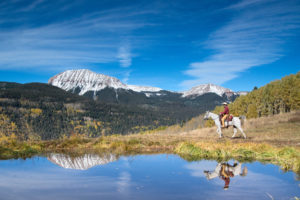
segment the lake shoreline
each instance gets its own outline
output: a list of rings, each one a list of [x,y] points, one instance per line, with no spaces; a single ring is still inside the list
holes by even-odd
[[[46,141],[32,141],[26,142],[14,141],[5,145],[1,145],[0,150],[0,159],[26,158],[41,154],[54,153],[70,153],[78,155],[88,153],[98,154],[109,153],[120,155],[154,154],[161,153],[176,154],[187,160],[191,161],[205,159],[212,159],[222,161],[233,159],[240,161],[257,161],[270,163],[278,165],[284,170],[291,170],[300,175],[300,149],[296,147],[285,146],[279,147],[265,143],[252,142],[249,140],[243,140],[221,139],[214,141],[209,140],[203,141],[189,141],[182,138],[173,138],[168,141],[161,138],[145,135],[132,135],[128,136],[107,136],[95,139],[83,138],[79,136],[73,136],[65,139]]]

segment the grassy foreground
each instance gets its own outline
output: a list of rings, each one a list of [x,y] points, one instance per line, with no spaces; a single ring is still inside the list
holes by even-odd
[[[85,138],[76,135],[69,138],[63,138],[59,140],[45,141],[28,141],[24,142],[18,141],[13,138],[2,138],[0,142],[0,158],[4,159],[24,157],[24,158],[47,152],[62,152],[83,153],[87,152],[100,153],[107,152],[119,155],[134,154],[157,153],[170,153],[177,154],[187,160],[213,159],[223,161],[231,159],[235,159],[239,161],[252,161],[256,160],[275,164],[280,166],[285,170],[292,170],[300,175],[300,111],[263,118],[247,120],[244,129],[249,139],[244,140],[243,138],[231,139],[232,129],[224,130],[225,138],[219,140],[214,128],[205,128],[184,132],[163,133],[161,132],[157,133],[153,132],[149,133],[128,135],[124,136],[119,135],[107,136],[95,139]]]

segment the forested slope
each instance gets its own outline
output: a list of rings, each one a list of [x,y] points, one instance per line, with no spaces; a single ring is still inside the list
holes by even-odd
[[[37,139],[53,139],[74,134],[83,134],[92,137],[96,137],[100,135],[107,135],[117,133],[122,134],[139,131],[142,129],[152,129],[161,125],[166,125],[179,122],[175,118],[171,118],[165,113],[152,112],[148,110],[139,109],[122,105],[117,105],[97,102],[84,97],[73,94],[47,84],[35,83],[27,84],[23,84],[0,82],[0,134],[8,136],[13,134],[22,139],[34,138]]]
[[[288,112],[300,109],[300,71],[296,74],[290,75],[285,77],[280,80],[274,81],[258,89],[255,89],[247,95],[238,97],[234,102],[229,105],[230,113],[236,116],[244,115],[248,118],[254,118]],[[213,112],[218,113],[224,108],[222,106],[218,106]]]
[[[149,107],[149,105],[141,106],[120,104],[95,101],[92,99],[67,92],[59,88],[47,84],[37,83],[23,84],[4,82],[0,82],[0,134],[4,136],[9,136],[14,135],[21,139],[26,139],[30,138],[39,139],[54,139],[73,134],[83,134],[89,137],[97,137],[102,135],[134,133],[154,129],[161,126],[168,126],[186,121],[202,112],[206,109],[206,102],[211,106],[211,98],[216,99],[215,94],[207,94],[202,97],[203,106],[191,106],[180,103],[172,102],[158,109],[156,105]]]

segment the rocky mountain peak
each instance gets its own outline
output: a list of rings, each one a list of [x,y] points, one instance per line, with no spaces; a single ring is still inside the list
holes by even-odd
[[[80,69],[78,70],[68,70],[57,75],[49,79],[48,83],[52,85],[68,91],[82,95],[90,91],[94,92],[94,97],[97,92],[106,88],[120,89],[131,90],[137,92],[142,92],[148,97],[154,94],[161,95],[159,92],[163,89],[155,87],[145,86],[129,85],[122,83],[119,79],[102,74],[96,73],[91,71],[87,69]],[[222,97],[225,93],[228,99],[234,95],[241,95],[245,93],[236,93],[229,89],[213,84],[209,83],[196,86],[186,91],[180,92],[182,98],[193,98],[208,93],[214,93]]]
[[[132,90],[137,92],[148,91],[154,92],[162,90],[160,88],[144,86],[127,85],[121,82],[119,79],[102,74],[95,73],[87,69],[82,69],[78,70],[68,70],[57,75],[49,79],[48,83],[52,85],[68,91],[74,92],[74,91],[79,89],[79,95],[82,95],[89,91],[99,91],[107,87],[118,89]]]
[[[187,91],[182,92],[182,97],[197,96],[204,95],[202,94],[209,93],[214,93],[220,96],[222,96],[224,94],[231,94],[235,93],[231,90],[214,84],[202,84],[197,86],[196,86]]]

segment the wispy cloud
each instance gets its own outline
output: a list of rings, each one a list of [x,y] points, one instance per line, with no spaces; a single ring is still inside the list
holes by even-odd
[[[132,61],[131,57],[130,48],[127,44],[126,46],[121,46],[119,49],[117,58],[119,59],[120,65],[122,67],[128,67],[130,66]]]
[[[39,5],[43,3],[45,0],[37,0],[33,1],[28,5],[20,9],[19,11],[24,11],[25,12],[30,11],[35,8]]]
[[[130,173],[129,173],[125,171],[120,174],[119,179],[117,182],[117,184],[118,192],[122,193],[124,195],[129,193],[130,189],[131,177]]]
[[[123,78],[122,81],[127,84],[128,83],[131,72],[132,71],[127,71],[123,74]]]
[[[233,16],[231,20],[222,27],[210,35],[208,40],[204,44],[205,48],[214,50],[215,53],[203,61],[191,63],[188,68],[184,73],[194,78],[193,79],[184,81],[181,84],[182,87],[188,88],[198,84],[211,82],[217,84],[222,84],[239,76],[240,73],[250,68],[274,62],[284,56],[284,43],[299,30],[300,24],[300,6],[294,1],[254,0],[244,0],[219,12],[230,12]]]
[[[146,26],[153,25],[146,22],[144,15],[153,14],[153,11],[148,9],[138,10],[135,5],[118,8],[107,9],[71,18],[64,18],[66,15],[52,10],[52,15],[61,15],[62,19],[54,22],[44,23],[38,22],[34,25],[25,23],[11,27],[7,27],[0,32],[0,69],[10,69],[17,68],[54,69],[61,68],[61,70],[68,68],[74,68],[74,66],[89,66],[99,63],[107,63],[120,62],[121,67],[130,67],[132,60],[131,49],[135,47],[128,38],[135,38],[139,40],[138,36],[133,32]],[[15,12],[28,11],[36,9],[40,6],[44,6],[45,0],[37,0],[26,6],[19,8],[14,11],[10,9],[13,5],[6,3],[4,12],[2,14],[3,23],[8,20],[21,21],[22,19],[17,14],[14,20],[9,12]],[[34,15],[31,22],[38,20]]]
[[[130,168],[130,164],[127,157],[122,157],[118,160],[116,165],[105,167],[104,165],[100,167],[99,166],[85,171],[69,169],[65,169],[52,163],[46,158],[40,157],[36,158],[24,160],[17,160],[13,163],[9,161],[1,161],[0,169],[2,173],[0,175],[0,191],[1,199],[41,199],[45,200],[58,199],[62,199],[66,200],[71,199],[124,199],[124,196],[131,195],[131,192],[137,184],[133,179],[131,174],[129,172]],[[112,173],[107,174],[107,169],[113,170]],[[142,199],[138,194],[136,194],[137,199]],[[47,195],[44,194],[47,190]]]

